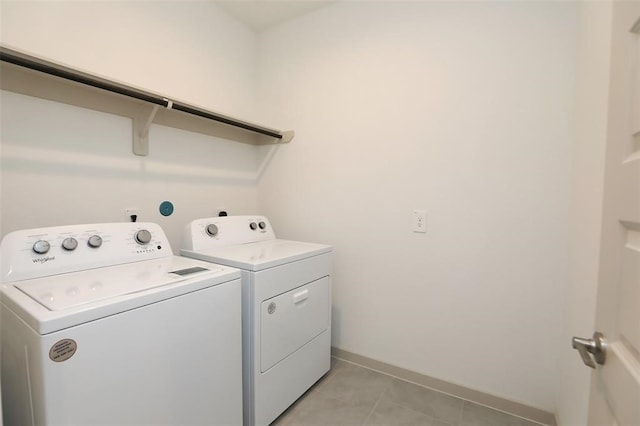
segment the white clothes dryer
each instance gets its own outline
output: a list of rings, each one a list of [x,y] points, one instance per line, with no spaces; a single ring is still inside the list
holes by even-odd
[[[6,235],[0,246],[0,272],[2,393],[5,425],[236,425],[242,423],[241,339],[241,296],[240,273],[237,269],[174,256],[166,236],[158,225],[150,223],[114,223],[65,226],[17,231]]]
[[[262,216],[228,216],[194,220],[186,227],[181,254],[186,256],[242,269],[243,354],[244,425],[267,425],[273,421],[330,369],[331,319],[331,246],[277,239],[267,219]]]

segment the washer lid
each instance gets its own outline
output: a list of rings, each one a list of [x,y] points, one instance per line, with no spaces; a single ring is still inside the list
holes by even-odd
[[[181,254],[199,259],[252,271],[258,271],[332,251],[331,246],[319,244],[286,240],[275,239],[266,241],[230,246],[222,248],[196,251],[181,250]]]
[[[102,268],[24,281],[15,283],[15,287],[51,311],[59,311],[86,304],[113,298],[118,296],[135,293],[184,281],[192,277],[199,272],[212,271],[219,271],[223,269],[215,265],[209,268],[198,267],[169,271],[169,262],[148,262],[148,261]],[[191,274],[182,272],[191,270]]]
[[[12,310],[38,333],[41,335],[173,298],[240,278],[240,270],[177,256],[166,258],[132,263],[15,282],[0,284],[0,299],[3,305]]]

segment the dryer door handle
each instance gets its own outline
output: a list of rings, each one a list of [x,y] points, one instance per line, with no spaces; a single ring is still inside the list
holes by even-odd
[[[305,289],[294,294],[293,296],[293,300],[294,304],[297,304],[302,302],[308,298],[309,296],[309,290]]]

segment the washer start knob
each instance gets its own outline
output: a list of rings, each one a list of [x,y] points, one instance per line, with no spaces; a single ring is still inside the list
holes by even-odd
[[[77,240],[75,238],[69,237],[70,238],[65,238],[62,243],[62,248],[68,251],[72,251],[76,249],[78,244]]]
[[[148,230],[142,229],[144,230],[139,230],[135,235],[135,239],[137,243],[143,245],[149,243],[151,240],[151,234]]]
[[[216,236],[219,230],[216,224],[208,224],[206,227],[206,233],[210,236]]]
[[[266,223],[262,221],[258,223],[259,228],[262,230],[264,230],[266,227]]]
[[[38,240],[33,244],[32,248],[35,253],[40,254],[44,254],[48,252],[50,248],[50,244],[48,241],[42,240]]]
[[[102,244],[102,238],[98,235],[94,235],[90,237],[89,238],[87,242],[87,243],[89,247],[96,248],[100,247]]]

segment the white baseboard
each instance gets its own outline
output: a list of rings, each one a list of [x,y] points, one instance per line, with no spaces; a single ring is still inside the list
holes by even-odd
[[[555,415],[543,410],[467,388],[402,368],[398,367],[334,347],[332,347],[331,354],[336,358],[410,382],[481,405],[538,423],[547,426],[557,426]]]

